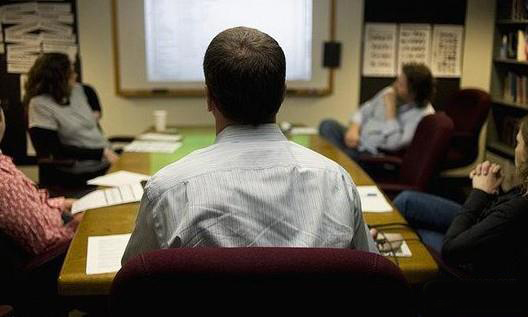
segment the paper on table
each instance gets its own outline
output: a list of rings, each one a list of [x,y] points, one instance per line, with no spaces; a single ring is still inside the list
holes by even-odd
[[[361,202],[363,212],[389,212],[393,210],[393,209],[379,189],[375,186],[357,186]]]
[[[110,173],[103,176],[100,176],[87,181],[87,184],[91,185],[104,186],[115,187],[124,185],[140,183],[141,181],[148,180],[150,176],[143,174],[135,173],[121,170],[116,172]]]
[[[152,133],[145,133],[141,135],[136,139],[147,141],[157,141],[176,142],[182,140],[182,136],[178,134],[172,134]]]
[[[314,135],[318,134],[318,130],[316,128],[312,127],[293,127],[292,129],[291,127],[290,133],[293,135]]]
[[[150,141],[146,141],[136,140],[124,147],[124,151],[129,152],[139,152],[162,153],[171,153],[175,152],[178,148],[182,146],[182,142],[168,142]]]
[[[102,190],[97,190],[86,195],[74,202],[71,210],[72,214],[78,213],[86,210],[127,203],[136,202],[140,201],[144,192],[141,184],[132,184],[119,187],[115,187]]]
[[[116,272],[121,268],[121,259],[125,251],[126,246],[130,238],[131,234],[122,234],[118,235],[96,236],[88,237],[87,259],[86,270],[86,274],[96,274]]]

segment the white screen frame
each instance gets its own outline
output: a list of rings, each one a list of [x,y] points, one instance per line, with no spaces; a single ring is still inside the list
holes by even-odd
[[[113,19],[115,82],[116,94],[125,97],[174,96],[205,96],[205,84],[201,82],[195,82],[159,83],[147,81],[145,47],[145,35],[143,6],[143,0],[113,0]],[[331,94],[333,90],[333,69],[322,67],[324,41],[334,41],[335,31],[335,0],[313,0],[313,30],[319,30],[319,32],[314,32],[312,40],[312,81],[287,81],[287,91],[288,95],[311,96],[323,96]],[[131,23],[134,21],[142,21],[139,23]]]

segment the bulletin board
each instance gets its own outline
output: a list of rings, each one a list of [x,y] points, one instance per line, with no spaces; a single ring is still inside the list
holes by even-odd
[[[365,30],[363,38],[362,69],[360,96],[360,102],[362,103],[370,99],[379,91],[393,82],[401,69],[401,64],[410,60],[416,60],[428,64],[435,75],[436,91],[432,103],[436,110],[442,110],[447,103],[451,95],[460,88],[460,78],[463,60],[455,61],[448,65],[444,61],[450,61],[450,56],[445,56],[452,52],[446,52],[447,48],[457,53],[456,57],[462,59],[463,51],[455,51],[462,48],[467,2],[466,0],[420,1],[415,0],[407,1],[367,0],[365,4],[365,11],[364,16]],[[395,53],[393,65],[381,64],[386,69],[375,67],[371,73],[364,73],[364,63],[368,62],[366,39],[369,26],[377,27],[376,39],[380,42],[373,45],[382,46],[387,50],[386,54]],[[429,43],[428,51],[421,50],[421,55],[415,55],[417,47],[412,45],[417,36]],[[451,41],[458,45],[447,47],[447,41]],[[406,42],[401,39],[402,33],[405,37]],[[384,57],[377,53],[374,57],[380,56]]]
[[[31,162],[27,155],[27,136],[26,129],[27,125],[25,112],[21,103],[26,75],[40,53],[55,52],[61,52],[69,55],[71,59],[76,61],[76,68],[80,77],[80,71],[78,55],[78,40],[77,11],[76,0],[40,1],[16,1],[0,0],[0,83],[0,101],[3,105],[6,118],[7,127],[5,135],[0,147],[3,153],[14,158],[17,165]]]

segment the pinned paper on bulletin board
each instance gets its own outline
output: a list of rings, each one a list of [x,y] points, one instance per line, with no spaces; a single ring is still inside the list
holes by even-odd
[[[26,74],[29,70],[40,53],[57,52],[66,53],[73,62],[78,52],[78,48],[76,42],[77,38],[74,32],[74,16],[71,3],[49,3],[27,2],[28,3],[10,4],[0,6],[0,29],[5,36],[0,42],[2,49],[0,53],[7,53],[7,73]]]
[[[400,74],[403,65],[409,63],[422,63],[426,65],[430,65],[431,47],[431,39],[432,37],[430,24],[399,24],[398,51],[398,65],[397,70]]]
[[[365,40],[364,47],[363,70],[362,72],[364,76],[383,77],[393,77],[396,73],[396,58],[397,36],[397,25],[389,23],[367,23],[365,26]]]
[[[463,26],[453,25],[434,25],[433,30],[432,56],[431,61],[431,71],[435,77],[461,77],[462,57],[463,36],[464,30]]]

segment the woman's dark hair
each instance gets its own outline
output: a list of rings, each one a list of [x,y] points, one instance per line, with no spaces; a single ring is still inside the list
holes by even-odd
[[[69,84],[69,79],[72,71],[73,71],[70,60],[67,55],[60,53],[45,53],[37,59],[31,68],[28,74],[28,79],[25,85],[25,95],[22,103],[27,107],[31,98],[40,95],[46,94],[52,97],[57,104],[61,105],[65,105],[69,104],[69,99],[71,91]]]
[[[434,92],[435,81],[430,70],[427,66],[423,64],[414,63],[411,63],[403,65],[402,70],[407,77],[408,89],[414,94],[416,106],[420,108],[427,106],[428,102],[432,99]]]

